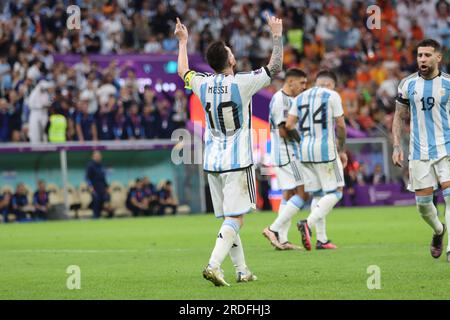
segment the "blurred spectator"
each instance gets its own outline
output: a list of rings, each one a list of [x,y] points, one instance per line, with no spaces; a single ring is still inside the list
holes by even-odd
[[[37,187],[38,187],[37,191],[34,193],[33,198],[33,205],[35,210],[34,213],[34,218],[39,220],[43,220],[47,219],[49,206],[49,195],[47,191],[46,190],[46,185],[44,181],[39,179],[38,183]]]
[[[146,139],[154,139],[157,135],[156,120],[156,116],[155,114],[153,105],[149,104],[146,104],[143,109],[143,114],[142,119],[145,136]]]
[[[23,183],[19,183],[16,188],[16,191],[11,200],[11,205],[12,213],[14,213],[16,217],[16,221],[26,221],[27,219],[27,213],[30,212],[30,209],[27,197],[27,192],[25,187]]]
[[[363,163],[361,163],[358,168],[357,171],[356,178],[358,185],[364,185],[370,183],[370,177],[368,173],[367,172],[367,166]]]
[[[381,164],[376,164],[374,170],[373,174],[369,177],[369,183],[374,184],[372,185],[382,184],[386,183],[386,178],[383,172],[383,168],[382,168]]]
[[[185,127],[188,118],[187,103],[187,99],[182,90],[178,90],[175,92],[175,96],[172,104],[173,106],[173,114],[172,118],[174,125],[174,129],[183,128]]]
[[[169,102],[166,98],[159,98],[156,104],[157,108],[156,113],[156,117],[157,137],[161,139],[170,139],[175,126],[173,120]]]
[[[45,80],[41,80],[33,90],[30,95],[28,104],[30,109],[29,124],[29,131],[28,135],[31,143],[39,143],[45,141],[45,129],[47,125],[48,119],[48,109],[51,105],[52,101],[52,96],[54,89],[54,84],[51,82]]]
[[[174,216],[177,212],[178,203],[176,199],[173,194],[172,185],[171,181],[166,181],[163,185],[159,193],[159,210],[158,214],[160,215],[164,215],[165,213],[166,208],[170,208]]]
[[[93,115],[88,113],[88,100],[83,99],[79,103],[79,109],[76,115],[75,120],[75,124],[77,137],[79,142],[90,141],[97,141],[98,139],[96,123]]]
[[[2,215],[3,221],[4,223],[8,223],[9,221],[8,215],[10,210],[11,200],[11,194],[7,191],[2,194],[0,194],[0,214]]]
[[[10,141],[11,135],[10,128],[12,119],[9,106],[7,100],[2,98],[0,98],[0,142],[6,142]]]
[[[146,43],[145,44],[144,49],[144,53],[157,53],[161,52],[162,48],[160,43],[157,39],[155,35],[149,35],[149,36]]]
[[[92,154],[92,159],[89,163],[87,167],[86,174],[86,180],[90,188],[92,195],[92,202],[91,206],[93,211],[93,218],[97,219],[101,217],[101,213],[105,206],[110,200],[106,178],[105,170],[102,164],[102,154],[98,151],[94,151]]]
[[[128,120],[126,125],[128,138],[131,139],[140,139],[145,137],[145,131],[143,125],[143,121],[142,117],[139,113],[139,108],[137,104],[133,102],[129,110],[129,115],[127,120]]]
[[[129,190],[127,197],[126,206],[132,213],[134,217],[144,215],[146,216],[151,215],[152,212],[149,209],[148,200],[145,195],[143,188],[143,181],[140,179],[136,179],[135,186]]]
[[[114,135],[114,114],[112,110],[114,108],[115,98],[111,98],[106,104],[101,105],[100,109],[97,112],[96,118],[96,122],[97,132],[99,140],[114,140],[115,136]]]
[[[46,129],[46,132],[48,137],[48,141],[52,143],[62,143],[66,141],[67,137],[67,126],[68,126],[66,117],[62,113],[62,109],[58,110],[53,107],[50,110],[50,115]]]
[[[115,112],[114,119],[114,129],[113,127],[114,136],[115,140],[123,140],[128,138],[127,134],[126,125],[128,121],[122,104],[119,104]]]
[[[147,196],[148,204],[148,208],[150,212],[152,215],[156,214],[159,209],[159,195],[155,187],[150,181],[148,177],[144,177],[142,180],[143,184],[143,191],[146,198]]]

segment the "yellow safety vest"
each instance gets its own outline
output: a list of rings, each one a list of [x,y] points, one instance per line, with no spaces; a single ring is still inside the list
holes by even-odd
[[[301,52],[303,51],[303,31],[300,29],[292,29],[287,32],[287,36],[288,42],[293,48]]]
[[[56,143],[66,142],[66,139],[67,121],[65,117],[59,114],[55,114],[50,116],[50,125],[48,133],[48,138],[49,142]]]

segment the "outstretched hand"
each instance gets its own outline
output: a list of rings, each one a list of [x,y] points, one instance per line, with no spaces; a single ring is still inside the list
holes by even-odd
[[[282,36],[282,19],[277,18],[274,16],[270,16],[268,12],[266,12],[265,15],[265,17],[271,30],[273,36]]]
[[[188,32],[186,26],[183,24],[181,22],[177,16],[176,21],[176,27],[174,33],[176,37],[177,37],[179,41],[187,41],[188,37]]]

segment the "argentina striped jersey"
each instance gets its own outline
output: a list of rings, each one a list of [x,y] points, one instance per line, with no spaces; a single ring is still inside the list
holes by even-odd
[[[397,101],[402,104],[409,107],[410,111],[410,149],[409,160],[422,160],[439,159],[450,154],[450,108],[449,104],[450,88],[450,75],[441,72],[435,78],[428,80],[422,78],[417,72],[405,78],[399,83]]]
[[[343,115],[342,101],[340,96],[336,91],[321,87],[315,86],[301,93],[296,99],[288,114],[295,115],[298,119],[298,128],[300,132],[300,140],[301,162],[311,162],[316,163],[333,161],[337,155],[337,150],[334,126],[334,119]]]
[[[299,145],[296,141],[285,139],[280,136],[278,126],[281,124],[286,122],[289,110],[293,104],[294,98],[287,95],[281,90],[278,90],[273,96],[270,102],[270,109],[269,120],[271,131],[271,161],[273,166],[283,166],[289,164],[294,159],[300,159],[300,154]]]
[[[270,84],[271,79],[267,68],[261,68],[254,71],[233,75],[215,74],[195,73],[191,80],[192,90],[200,99],[205,112],[206,121],[204,161],[204,170],[210,172],[225,172],[247,168],[253,164],[252,149],[251,121],[252,113],[252,96],[262,88]]]

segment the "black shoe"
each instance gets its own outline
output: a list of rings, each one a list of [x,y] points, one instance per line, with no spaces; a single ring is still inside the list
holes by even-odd
[[[307,220],[302,220],[297,223],[297,227],[299,231],[301,234],[302,243],[306,250],[310,251],[311,249],[311,230],[308,225],[307,222]]]
[[[434,234],[432,240],[430,247],[430,251],[433,258],[438,258],[442,255],[443,240],[446,230],[446,226],[447,225],[443,224],[443,230],[441,234],[439,235]]]

